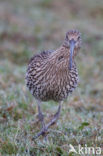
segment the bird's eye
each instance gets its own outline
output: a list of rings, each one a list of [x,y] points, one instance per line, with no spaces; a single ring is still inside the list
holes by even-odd
[[[58,61],[62,60],[63,59],[63,55],[62,54],[59,58],[58,56]]]
[[[78,38],[79,41],[80,37],[80,35]]]

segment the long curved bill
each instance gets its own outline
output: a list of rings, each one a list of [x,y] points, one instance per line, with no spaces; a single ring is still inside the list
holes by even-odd
[[[73,58],[73,55],[75,46],[75,42],[72,38],[72,40],[70,40],[70,53],[69,66],[70,71],[72,67]]]

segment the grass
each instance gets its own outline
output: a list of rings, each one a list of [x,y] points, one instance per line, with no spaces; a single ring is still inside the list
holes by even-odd
[[[83,2],[82,0],[78,0],[78,5],[76,0],[70,1],[71,0],[57,1],[44,0],[32,1],[22,1],[12,0],[10,1],[0,2],[0,68],[0,155],[18,155],[37,156],[41,155],[45,156],[58,155],[67,156],[76,154],[69,154],[69,144],[72,144],[77,150],[80,143],[83,146],[87,145],[89,147],[101,147],[103,156],[103,84],[103,36],[103,20],[102,22],[103,12],[102,1],[90,0]],[[78,87],[74,93],[64,102],[60,118],[57,124],[51,127],[47,142],[42,136],[38,139],[32,142],[32,138],[40,129],[40,124],[37,119],[37,113],[36,102],[25,86],[25,75],[28,61],[31,56],[35,53],[45,49],[55,49],[62,43],[66,31],[72,28],[78,28],[82,33],[83,45],[78,57],[76,59],[80,77],[80,81]],[[58,104],[51,101],[49,102],[43,103],[42,108],[44,112],[46,121],[47,123],[56,111]]]

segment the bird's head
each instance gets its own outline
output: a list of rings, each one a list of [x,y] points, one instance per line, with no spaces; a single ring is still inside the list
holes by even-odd
[[[71,30],[67,32],[66,35],[63,45],[65,46],[63,47],[69,48],[70,57],[69,60],[69,67],[71,70],[72,66],[72,61],[74,57],[77,53],[81,46],[81,36],[78,30]]]

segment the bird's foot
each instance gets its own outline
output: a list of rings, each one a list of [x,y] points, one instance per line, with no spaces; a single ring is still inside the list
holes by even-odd
[[[44,136],[49,132],[47,131],[48,129],[46,125],[45,128],[44,126],[38,134],[37,132],[37,135],[32,138],[34,140],[38,138],[38,137],[42,135],[43,136]]]
[[[38,138],[40,135],[44,136],[48,133],[47,129],[48,131],[49,127],[56,123],[59,117],[61,108],[61,105],[59,105],[58,110],[51,120],[46,126],[43,120],[42,119],[44,118],[41,118],[42,128],[40,132],[35,136],[34,135],[33,140]],[[40,116],[39,115],[39,117],[40,117]]]
[[[39,133],[35,136],[34,135],[33,140],[38,138],[40,135],[44,136],[49,133],[48,132],[49,127],[56,123],[56,121],[57,121],[59,117],[59,113],[56,113],[49,123],[47,125],[43,126],[43,127]]]

